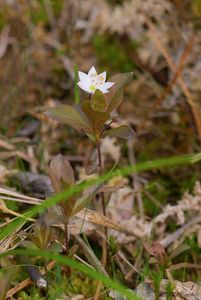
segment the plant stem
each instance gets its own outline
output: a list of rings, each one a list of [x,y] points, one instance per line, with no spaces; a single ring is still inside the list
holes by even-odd
[[[104,233],[105,237],[103,238],[102,245],[102,263],[104,267],[106,266],[107,262],[107,229],[108,228],[104,227]],[[98,159],[99,175],[101,175],[103,170],[103,165],[101,152],[100,145],[100,140],[98,139],[97,138],[96,143],[97,149]],[[106,216],[106,210],[104,193],[102,191],[100,194],[102,210],[104,216]],[[98,283],[95,294],[93,300],[98,300],[101,292],[102,287],[102,283],[100,282],[98,282]]]
[[[69,247],[68,232],[68,219],[64,221],[64,228],[65,242],[65,246],[66,256],[70,255],[69,254]],[[64,272],[67,278],[69,278],[71,273],[71,270],[69,266],[64,266]]]
[[[107,262],[107,229],[108,228],[104,227],[104,236],[102,242],[102,263],[104,267],[106,266]],[[97,149],[98,159],[99,175],[101,175],[103,170],[103,165],[101,152],[100,145],[100,140],[98,139],[97,138],[96,143]],[[102,210],[104,216],[106,216],[106,210],[104,193],[102,191],[100,194]],[[98,282],[98,283],[95,294],[93,300],[98,300],[101,292],[102,287],[102,283],[100,282]]]
[[[100,138],[104,132],[108,129],[113,122],[113,121],[112,119],[109,123],[109,124],[106,125],[103,129],[100,134]]]
[[[68,237],[68,221],[65,220],[64,224],[64,228],[65,242],[65,246],[66,254],[68,257],[69,252],[69,248]]]
[[[104,232],[105,238],[103,239],[102,250],[103,250],[102,257],[102,262],[103,266],[106,266],[107,260],[107,229],[108,228],[104,227]],[[98,139],[96,142],[97,147],[98,159],[99,171],[99,175],[101,175],[103,170],[102,155],[101,156],[100,142]],[[105,197],[103,192],[100,193],[100,194],[102,209],[103,215],[106,216],[106,212]]]
[[[97,141],[97,146],[98,158],[99,174],[100,176],[102,173],[103,168],[102,157],[100,147],[100,143],[101,142]],[[104,193],[102,191],[100,194],[102,207],[103,215],[106,216],[106,212],[105,201]]]

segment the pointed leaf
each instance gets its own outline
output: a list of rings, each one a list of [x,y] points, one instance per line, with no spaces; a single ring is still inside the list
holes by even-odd
[[[93,95],[91,99],[91,106],[94,111],[96,111],[101,112],[106,111],[107,107],[107,104],[105,96],[101,91],[97,89]]]
[[[189,250],[192,248],[188,245],[186,244],[182,244],[180,245],[173,250],[169,257],[170,260],[171,258],[171,260],[178,256],[185,251]]]
[[[109,93],[105,95],[106,101],[108,104],[109,102],[108,111],[110,111],[110,112],[116,108],[121,104],[123,97],[123,91],[126,84],[131,80],[133,73],[131,72],[129,73],[122,73],[115,75],[108,79],[109,80],[107,81],[114,82],[114,85],[110,88],[110,92]]]
[[[121,125],[118,127],[114,128],[107,130],[109,131],[104,132],[103,137],[108,136],[112,136],[121,138],[126,139],[131,139],[135,138],[135,133],[131,127],[127,125]]]
[[[151,257],[149,259],[149,264],[157,264],[159,262],[155,259],[157,258]]]
[[[78,238],[79,243],[82,247],[84,252],[86,257],[87,257],[88,261],[98,272],[103,274],[107,276],[108,276],[108,274],[103,266],[95,254],[92,249],[89,245],[87,245],[85,241],[79,237]]]
[[[78,111],[75,107],[68,105],[61,105],[51,108],[45,112],[45,116],[46,115],[54,120],[64,123],[65,123],[69,125],[75,129],[80,132],[82,130],[89,132],[91,132],[91,126],[89,122],[85,119],[83,117]]]
[[[74,176],[74,172],[69,162],[60,154],[51,160],[49,167],[49,175],[54,189],[56,193],[63,191],[67,188],[73,185],[75,181]],[[74,204],[76,200],[76,196],[75,195],[66,201],[64,200],[60,202],[60,206],[62,207],[65,214],[65,216],[69,216],[74,206]]]
[[[71,214],[71,217],[78,213],[80,211],[88,205],[93,199],[100,190],[102,188],[103,184],[104,183],[102,183],[91,187],[84,191],[84,192],[81,198],[79,198],[76,202]]]
[[[60,192],[64,190],[65,190],[66,187],[73,185],[75,181],[74,176],[74,172],[70,164],[67,159],[66,159],[60,154],[56,156],[50,161],[49,168],[49,175],[55,192]]]
[[[87,100],[82,103],[82,109],[89,120],[92,124],[94,134],[97,135],[101,133],[104,124],[110,117],[110,113],[108,112],[103,112],[95,111],[91,108],[91,104],[90,101]]]
[[[49,208],[48,209],[45,213],[44,216],[44,220],[47,226],[51,226],[51,225],[59,223],[63,223],[65,219],[63,212],[62,207],[58,205],[55,205]]]
[[[7,272],[1,272],[0,277],[0,300],[4,300],[7,299],[7,292],[8,292],[13,279],[15,278],[15,276],[19,270],[18,269],[12,270],[13,269],[9,270],[9,269],[5,271]]]

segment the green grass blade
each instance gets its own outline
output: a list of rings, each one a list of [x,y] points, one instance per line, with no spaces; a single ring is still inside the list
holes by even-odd
[[[55,253],[46,251],[31,249],[17,249],[15,250],[7,251],[6,253],[0,254],[0,257],[4,257],[10,255],[31,256],[35,257],[39,256],[45,259],[53,260],[60,264],[67,265],[75,270],[78,270],[87,276],[91,277],[91,278],[102,282],[106,287],[111,288],[114,290],[127,297],[128,300],[138,300],[142,299],[140,298],[131,291],[116,281],[115,281],[108,277],[100,273],[95,270],[88,267],[68,257]]]
[[[174,167],[182,165],[193,164],[201,161],[201,153],[196,154],[191,154],[166,158],[139,163],[134,166],[129,166],[118,169],[106,174],[104,174],[96,179],[90,180],[86,182],[80,183],[71,188],[48,199],[43,202],[39,205],[31,208],[25,212],[23,218],[18,217],[8,224],[3,227],[0,232],[0,240],[4,239],[8,234],[12,234],[18,226],[22,225],[25,221],[24,218],[25,217],[29,217],[32,218],[38,214],[44,212],[47,208],[52,206],[58,203],[64,199],[68,200],[71,196],[76,194],[93,185],[103,183],[112,178],[116,177],[120,175],[122,176],[126,176],[134,172],[148,171],[148,170],[164,168]]]

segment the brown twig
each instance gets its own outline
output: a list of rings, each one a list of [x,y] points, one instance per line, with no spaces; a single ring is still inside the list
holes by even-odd
[[[201,216],[196,216],[198,217],[193,217],[190,221],[182,226],[172,233],[171,233],[166,237],[163,239],[159,241],[162,246],[166,248],[172,243],[176,240],[185,232],[191,227],[196,224],[201,222]]]
[[[179,263],[171,266],[167,269],[171,272],[175,270],[177,270],[183,268],[190,268],[197,269],[201,269],[201,265],[200,264],[196,264],[184,262],[183,263]]]
[[[160,105],[163,100],[171,93],[173,87],[176,83],[185,66],[186,61],[188,56],[190,53],[193,46],[194,38],[194,34],[192,34],[179,60],[175,73],[173,77],[165,88],[163,92],[160,97],[159,96],[155,103],[156,108]]]
[[[98,282],[98,286],[97,286],[95,294],[93,300],[98,300],[101,293],[102,283],[100,282]]]
[[[167,84],[167,76],[165,72],[165,70],[158,70],[153,68],[150,63],[143,61],[143,60],[138,53],[131,45],[129,37],[125,34],[124,34],[121,39],[122,39],[122,45],[124,48],[129,57],[138,68],[143,70],[147,73],[151,75],[157,82],[164,86]]]
[[[189,105],[190,105],[192,113],[197,130],[199,138],[201,144],[201,124],[200,111],[199,107],[195,104],[192,96],[181,75],[180,71],[178,75],[178,80],[177,80],[179,85],[187,99]],[[156,44],[156,45],[163,55],[167,62],[171,70],[176,73],[177,72],[177,68],[175,65],[173,60],[165,46],[162,44],[160,39],[157,35],[157,30],[155,26],[151,21],[148,15],[144,12],[142,12],[143,16],[144,16],[147,23],[152,34],[152,37]]]

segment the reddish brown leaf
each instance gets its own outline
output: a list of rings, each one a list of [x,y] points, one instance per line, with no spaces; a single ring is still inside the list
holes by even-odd
[[[109,131],[104,132],[103,137],[108,136],[112,136],[121,138],[126,139],[133,139],[135,137],[135,133],[131,127],[127,125],[121,125],[118,127],[114,128],[107,130]]]
[[[81,115],[75,107],[68,105],[61,105],[54,107],[45,112],[45,115],[57,121],[68,124],[69,125],[75,129],[80,132],[82,130],[86,131],[87,132],[91,132],[91,126],[89,122]]]
[[[113,82],[114,82],[114,85],[110,88],[110,92],[109,93],[105,95],[106,101],[109,105],[107,110],[111,112],[113,110],[118,107],[121,103],[123,98],[123,91],[126,84],[131,80],[133,73],[131,72],[129,73],[123,73],[117,74],[108,79],[108,81]]]

